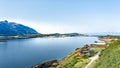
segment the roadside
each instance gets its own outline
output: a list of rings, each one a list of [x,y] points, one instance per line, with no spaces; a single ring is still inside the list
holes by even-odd
[[[99,51],[96,55],[88,59],[92,60],[87,64],[85,68],[93,68],[97,61],[98,60],[100,59],[98,59],[100,54],[101,54],[101,51]],[[106,43],[106,47],[109,47],[109,44],[113,41],[115,41],[119,39],[117,38],[112,37],[114,38],[104,37],[102,38],[100,38],[100,40],[105,42]],[[106,48],[105,47],[105,49],[106,49]]]
[[[100,52],[100,50],[95,56],[88,58],[91,60],[85,67],[85,68],[89,68],[90,64],[91,66],[93,62],[99,58]]]

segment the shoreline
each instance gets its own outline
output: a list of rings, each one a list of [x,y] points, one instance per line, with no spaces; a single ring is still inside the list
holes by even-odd
[[[77,33],[67,33],[63,34],[55,33],[53,34],[38,34],[26,35],[18,36],[20,35],[12,36],[0,36],[1,37],[0,40],[6,40],[19,39],[23,39],[36,38],[59,38],[63,37],[61,38],[68,37],[77,37],[81,36],[88,37],[88,35],[81,34]]]
[[[52,67],[53,65],[53,68],[58,68],[59,68],[62,63],[65,63],[63,62],[70,58],[74,55],[78,55],[78,54],[82,49],[84,47],[79,47],[81,48],[76,48],[73,52],[68,55],[60,60],[57,60],[56,59],[44,62],[40,63],[41,64],[37,64],[31,67],[34,68],[40,68],[40,66],[44,65],[45,67],[45,63],[46,65],[46,67]],[[96,48],[105,48],[106,46],[106,44],[103,45],[94,43],[94,45],[92,44],[88,45],[91,47],[94,48],[98,47]],[[87,63],[91,61],[88,59],[84,59],[82,60],[87,60],[88,62]],[[55,60],[58,62],[53,63],[50,62],[53,61]],[[47,65],[46,63],[49,63],[52,65]],[[55,65],[54,64],[56,63],[57,64],[56,67],[54,67]],[[102,41],[103,41],[103,40],[102,39]],[[105,43],[106,43],[106,42],[105,41]],[[85,68],[85,65],[84,66]]]
[[[12,40],[21,39],[26,39],[39,38],[61,38],[74,37],[91,37],[89,36],[62,36],[58,37],[54,36],[50,36],[46,37],[47,36],[41,37],[30,37],[24,36],[26,37],[22,36],[8,36],[10,37],[3,38],[1,39],[0,37],[0,42],[4,42],[8,40]]]

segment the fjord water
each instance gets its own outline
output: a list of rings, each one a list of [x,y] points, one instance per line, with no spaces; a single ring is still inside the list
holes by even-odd
[[[65,57],[75,50],[76,48],[84,46],[86,44],[91,44],[95,42],[93,41],[99,41],[97,37],[68,37],[66,38],[37,38],[25,39],[9,40],[4,42],[0,42],[0,68],[30,68],[36,64],[46,61],[56,59],[60,60],[61,59]]]

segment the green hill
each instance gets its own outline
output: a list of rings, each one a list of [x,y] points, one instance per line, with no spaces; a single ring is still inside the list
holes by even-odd
[[[94,68],[120,68],[120,40],[116,40],[118,41],[113,41],[106,49],[102,51],[99,59],[97,60],[95,65]]]

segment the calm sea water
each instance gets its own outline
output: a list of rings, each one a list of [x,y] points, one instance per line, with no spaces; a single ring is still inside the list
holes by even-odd
[[[75,50],[76,48],[81,47],[86,44],[90,44],[95,42],[93,41],[98,41],[98,38],[94,37],[69,37],[65,38],[38,38],[26,39],[10,40],[9,40],[5,42],[0,42],[0,68],[31,68],[31,66],[35,66],[34,65],[48,60],[59,59],[59,60],[63,58]]]

